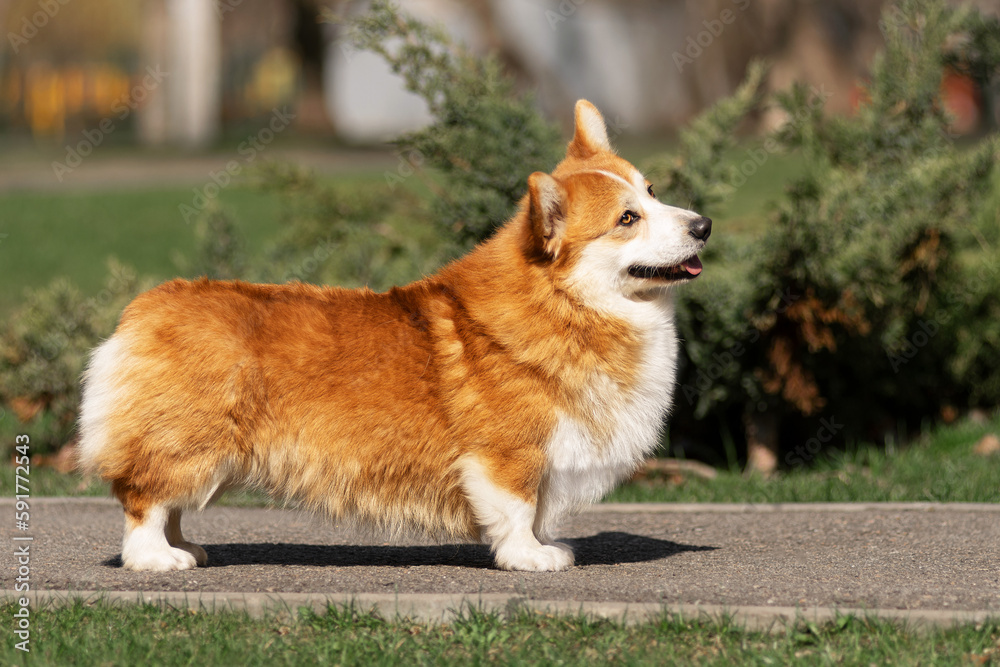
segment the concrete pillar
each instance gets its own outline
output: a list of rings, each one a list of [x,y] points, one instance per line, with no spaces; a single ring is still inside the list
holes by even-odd
[[[145,4],[143,58],[145,67],[160,68],[165,74],[164,80],[149,96],[138,117],[139,138],[143,143],[155,145],[167,143],[194,148],[205,146],[217,136],[220,124],[221,82],[221,24],[214,0],[148,0]]]
[[[142,39],[140,54],[143,68],[160,66],[165,70],[168,62],[167,47],[168,24],[166,6],[166,0],[146,0],[142,3],[141,30]],[[162,85],[150,91],[146,99],[136,112],[136,129],[139,142],[144,145],[155,146],[165,144],[168,139],[168,114],[167,105],[169,84],[166,80]]]
[[[168,0],[169,42],[170,53],[169,98],[170,136],[173,142],[190,147],[204,146],[216,137],[220,123],[221,81],[221,27],[214,0]]]

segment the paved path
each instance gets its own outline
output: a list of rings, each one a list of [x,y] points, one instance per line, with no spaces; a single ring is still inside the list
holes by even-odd
[[[80,191],[115,190],[171,186],[204,186],[213,174],[225,170],[227,163],[235,160],[241,167],[241,179],[256,164],[266,161],[295,164],[322,174],[338,174],[387,170],[394,171],[399,165],[399,159],[389,148],[359,149],[300,148],[277,147],[261,153],[251,164],[234,149],[174,155],[138,150],[97,152],[82,162],[80,166],[57,176],[52,163],[65,161],[65,151],[56,150],[47,152],[21,149],[10,155],[0,155],[0,194],[10,191]]]
[[[440,544],[414,538],[391,542],[356,535],[308,514],[291,510],[217,507],[184,516],[185,536],[207,548],[210,567],[176,573],[137,573],[121,569],[118,558],[123,517],[116,502],[102,499],[34,499],[31,512],[31,541],[31,578],[33,591],[121,591],[135,599],[138,590],[177,600],[233,602],[249,608],[266,599],[292,605],[350,599],[419,616],[435,616],[468,600],[494,608],[520,603],[614,615],[652,613],[663,608],[712,611],[728,609],[758,625],[805,610],[824,618],[835,609],[879,610],[882,615],[934,622],[1000,616],[1000,505],[938,504],[752,505],[601,505],[568,520],[562,534],[576,550],[577,566],[565,573],[510,573],[493,569],[487,547],[470,544]],[[4,589],[11,589],[16,565],[10,548],[3,549]],[[0,515],[13,515],[13,500],[0,500]],[[13,519],[6,530],[8,544],[14,544]]]

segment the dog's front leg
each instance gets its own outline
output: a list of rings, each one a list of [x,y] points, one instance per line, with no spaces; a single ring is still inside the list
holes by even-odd
[[[567,569],[575,563],[572,551],[567,545],[558,543],[542,544],[533,531],[538,509],[537,494],[520,494],[495,482],[489,471],[478,458],[470,456],[462,460],[462,479],[464,490],[485,538],[490,543],[497,567],[508,570],[533,571],[558,571]],[[521,495],[534,495],[531,500],[524,499]]]

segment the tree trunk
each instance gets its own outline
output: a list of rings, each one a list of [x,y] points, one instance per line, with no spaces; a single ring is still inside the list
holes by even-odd
[[[748,411],[744,418],[748,451],[746,469],[746,473],[751,474],[755,472],[765,475],[769,475],[777,469],[778,461],[778,421],[776,415],[772,412],[766,412]]]

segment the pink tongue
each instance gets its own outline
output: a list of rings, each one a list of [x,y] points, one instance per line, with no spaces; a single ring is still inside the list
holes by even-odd
[[[694,257],[682,263],[681,268],[692,275],[698,275],[702,270],[702,264],[700,260],[696,255]]]

